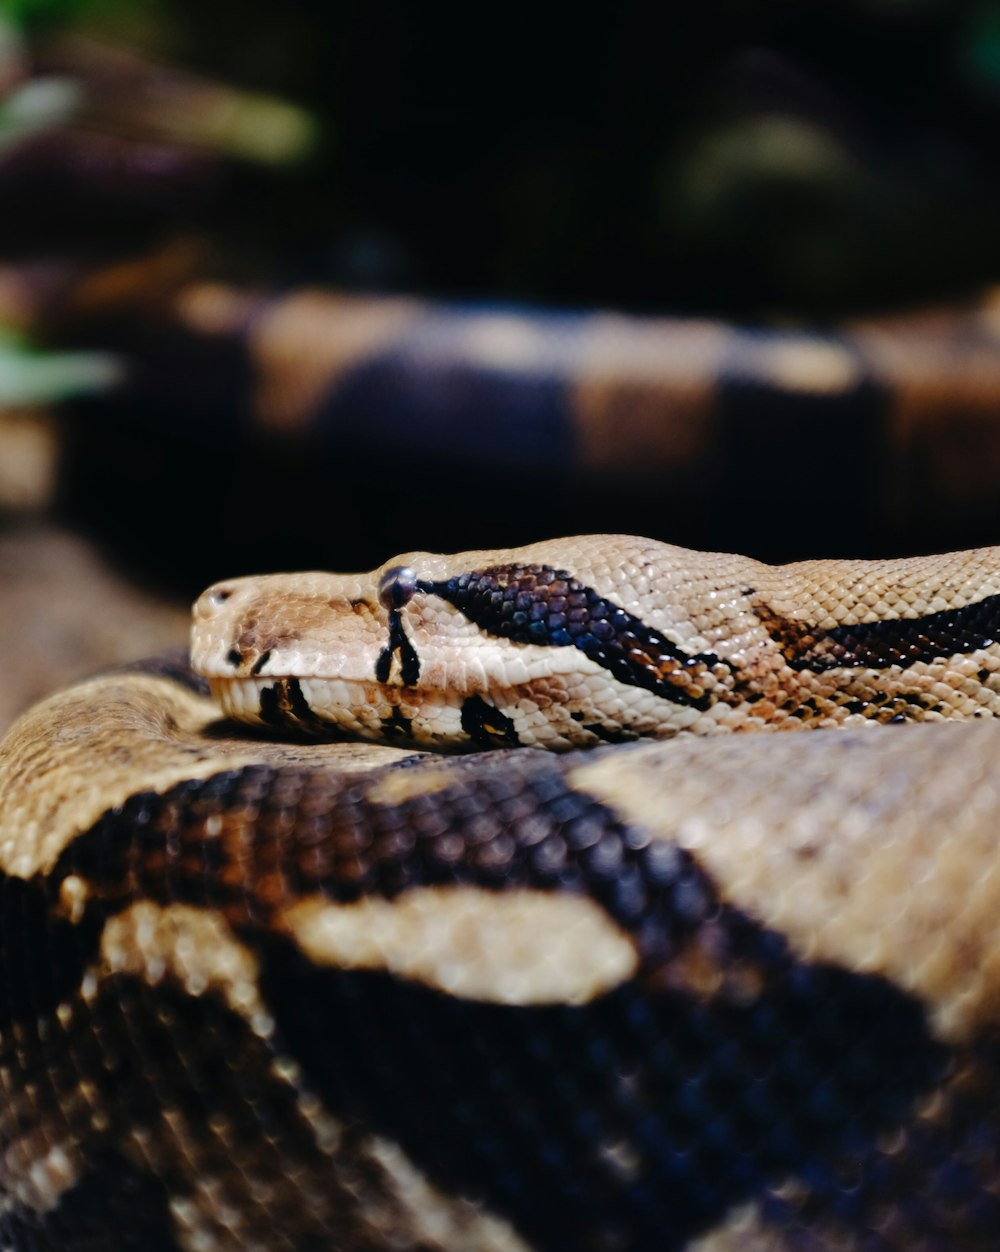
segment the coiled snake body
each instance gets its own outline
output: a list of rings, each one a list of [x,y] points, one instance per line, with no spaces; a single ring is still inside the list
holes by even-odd
[[[90,680],[28,711],[0,747],[0,1229],[5,1247],[76,1249],[403,1249],[681,1252],[961,1252],[1000,1246],[1000,877],[996,847],[1000,779],[1000,549],[875,564],[826,561],[779,567],[602,535],[501,552],[399,557],[371,576],[295,575],[217,584],[197,602],[192,671],[166,661]],[[306,742],[346,731],[386,743]],[[265,725],[266,733],[221,720],[209,686],[227,714]],[[733,733],[837,727],[819,735]],[[423,749],[497,747],[474,756]]]

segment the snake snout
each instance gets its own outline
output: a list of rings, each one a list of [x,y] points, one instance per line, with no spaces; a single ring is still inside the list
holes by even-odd
[[[273,640],[261,641],[267,630],[260,627],[254,606],[256,602],[256,581],[251,579],[229,579],[212,585],[198,597],[193,607],[191,654],[193,667],[207,678],[244,672],[255,675],[269,657]]]

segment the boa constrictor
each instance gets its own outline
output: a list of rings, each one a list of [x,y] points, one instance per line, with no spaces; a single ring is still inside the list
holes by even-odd
[[[192,670],[164,661],[86,681],[27,712],[0,747],[0,1232],[14,1249],[244,1249],[489,1252],[987,1252],[1000,1235],[1000,549],[881,563],[822,561],[779,567],[609,535],[447,557],[413,553],[368,576],[274,576],[216,584],[196,604]],[[816,727],[820,734],[733,734]],[[310,742],[348,730],[356,741]]]

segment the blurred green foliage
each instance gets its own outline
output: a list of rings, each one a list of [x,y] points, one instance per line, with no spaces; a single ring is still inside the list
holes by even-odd
[[[0,0],[0,18],[22,28],[28,28],[37,23],[52,24],[74,19],[87,13],[113,18],[136,6],[136,0]]]
[[[960,46],[960,56],[968,70],[986,86],[1000,93],[1000,4],[990,1],[975,5],[968,17],[965,29],[965,37]]]
[[[120,377],[120,368],[112,355],[93,352],[40,352],[27,339],[11,329],[0,328],[0,407],[45,406],[57,403],[72,397],[105,389]]]

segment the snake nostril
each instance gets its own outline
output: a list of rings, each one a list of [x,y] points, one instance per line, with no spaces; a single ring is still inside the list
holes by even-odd
[[[219,609],[230,598],[233,593],[233,589],[226,585],[220,585],[209,588],[203,595],[201,601],[202,605],[211,610]]]
[[[417,589],[418,580],[415,571],[407,566],[396,566],[386,570],[379,582],[378,595],[380,603],[387,609],[400,609],[411,600]]]

